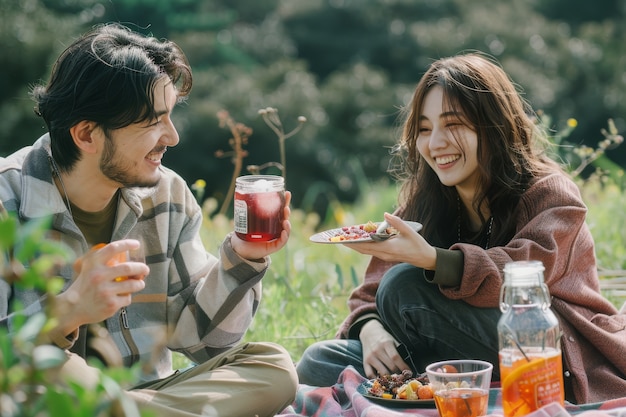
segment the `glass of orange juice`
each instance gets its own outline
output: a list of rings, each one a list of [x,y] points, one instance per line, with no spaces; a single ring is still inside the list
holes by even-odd
[[[490,362],[476,360],[449,360],[433,363],[426,367],[426,372],[433,390],[435,402],[440,417],[475,417],[487,415],[489,391],[493,366]]]
[[[107,261],[106,264],[109,266],[114,266],[120,263],[129,261],[146,263],[145,262],[144,245],[142,240],[139,238],[140,244],[138,249],[118,253]],[[102,248],[107,245],[104,243],[100,243],[93,246],[91,250],[97,250]],[[119,276],[115,278],[115,282],[125,281],[130,277],[124,276]]]

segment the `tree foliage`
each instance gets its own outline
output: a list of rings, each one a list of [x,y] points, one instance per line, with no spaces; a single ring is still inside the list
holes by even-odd
[[[224,109],[253,129],[245,164],[261,164],[279,159],[276,138],[257,114],[260,108],[278,108],[286,125],[302,114],[309,122],[296,139],[285,144],[295,205],[321,212],[331,200],[353,201],[359,195],[361,178],[378,179],[388,175],[389,149],[395,142],[401,122],[399,110],[409,102],[413,88],[433,59],[475,49],[494,55],[523,90],[534,108],[552,116],[554,130],[562,128],[570,117],[578,120],[578,126],[569,136],[573,144],[593,144],[610,117],[621,132],[626,126],[626,5],[623,0],[611,0],[592,5],[583,0],[535,0],[519,2],[484,0],[310,0],[302,3],[289,0],[31,0],[0,0],[3,12],[0,33],[3,66],[0,131],[0,156],[33,142],[45,130],[42,121],[32,114],[32,102],[27,98],[30,85],[46,77],[53,60],[67,42],[96,23],[115,21],[126,23],[138,31],[172,39],[184,47],[194,71],[194,88],[187,104],[174,112],[182,141],[174,152],[167,153],[166,164],[181,173],[191,183],[200,178],[207,180],[206,196],[224,197],[232,170],[229,159],[217,159],[214,152],[223,147],[229,136],[218,125],[217,112]],[[626,166],[626,149],[609,150],[606,156],[618,165]]]

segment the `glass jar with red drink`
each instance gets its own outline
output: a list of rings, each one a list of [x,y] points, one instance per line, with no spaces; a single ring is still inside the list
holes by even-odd
[[[279,238],[283,228],[285,198],[284,191],[284,180],[283,176],[267,175],[248,175],[236,178],[236,184],[234,202],[234,226],[237,236],[243,240],[257,242],[266,242]]]

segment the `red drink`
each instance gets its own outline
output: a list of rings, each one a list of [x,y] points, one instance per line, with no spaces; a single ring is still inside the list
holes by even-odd
[[[285,203],[284,188],[284,180],[281,176],[259,175],[251,175],[237,178],[236,185],[234,206],[234,221],[235,231],[238,237],[246,241],[267,242],[278,238],[283,230],[282,223],[284,219],[284,207]]]

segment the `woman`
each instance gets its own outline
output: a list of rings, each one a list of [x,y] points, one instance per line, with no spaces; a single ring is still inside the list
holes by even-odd
[[[363,284],[354,291],[349,300],[350,313],[337,333],[340,340],[318,342],[306,350],[298,367],[300,382],[312,385],[333,385],[342,369],[350,364],[369,378],[410,368],[419,373],[433,361],[454,358],[471,358],[491,361],[494,365],[494,379],[499,379],[497,325],[500,315],[499,294],[506,262],[539,259],[546,268],[544,276],[553,298],[553,309],[560,319],[567,400],[574,402],[588,402],[624,396],[626,361],[620,353],[626,351],[626,317],[600,294],[592,236],[585,223],[586,209],[576,185],[544,152],[545,139],[534,122],[531,109],[500,66],[481,54],[467,54],[435,61],[417,85],[397,150],[402,152],[405,171],[396,215],[385,213],[385,218],[401,235],[381,243],[350,244],[351,249],[372,256]],[[424,226],[420,236],[400,219],[419,221]]]

